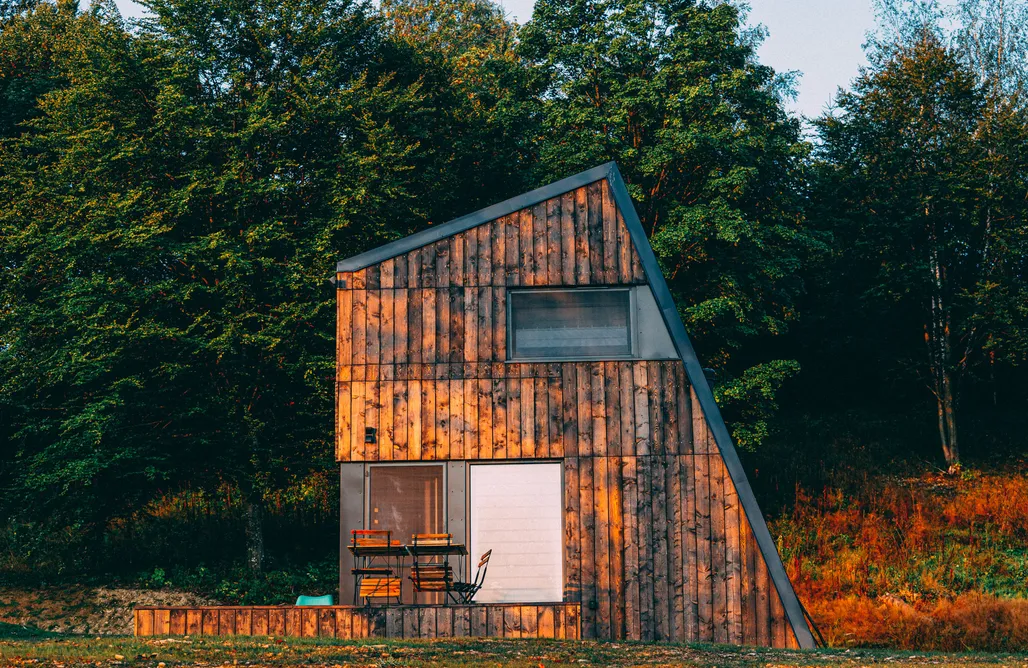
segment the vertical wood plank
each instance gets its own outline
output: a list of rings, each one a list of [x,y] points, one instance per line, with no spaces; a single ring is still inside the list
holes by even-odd
[[[574,199],[573,193],[569,192],[561,195],[560,218],[561,250],[561,270],[560,283],[567,286],[576,284],[576,249],[575,226]]]
[[[547,274],[546,285],[557,285],[561,284],[562,264],[561,219],[561,197],[556,197],[546,201],[546,236]]]
[[[492,459],[507,459],[507,437],[508,433],[507,420],[507,402],[508,396],[506,387],[507,381],[501,377],[494,377],[491,382],[492,388],[492,430],[493,448]]]
[[[330,607],[318,608],[318,637],[329,638],[336,638],[336,620],[334,610]]]
[[[633,363],[633,384],[635,391],[634,404],[635,432],[635,453],[640,456],[647,456],[652,453],[651,440],[650,415],[648,401],[648,378],[647,364],[643,362]]]
[[[575,241],[575,255],[576,285],[590,285],[590,244],[588,218],[588,202],[586,186],[574,190],[575,202],[574,210],[575,216],[575,225],[574,229]]]
[[[189,635],[202,635],[202,611],[198,609],[189,609],[186,614],[186,633]]]
[[[535,276],[533,285],[547,285],[549,276],[547,247],[549,240],[547,224],[547,202],[542,202],[532,207],[533,228],[532,226],[534,259],[533,268]]]
[[[367,290],[367,326],[366,330],[367,364],[376,365],[381,363],[381,342],[382,320],[381,302],[382,290]]]
[[[241,635],[248,636],[252,635],[252,618],[250,608],[240,608],[236,610],[235,631],[236,635]]]
[[[711,503],[708,457],[705,453],[693,456],[695,467],[694,471],[696,510],[696,574],[697,588],[699,641],[704,642],[712,642],[714,637],[713,582],[712,562],[711,523],[710,511]],[[699,437],[694,431],[694,442],[698,443]]]
[[[367,364],[367,290],[352,290],[352,310],[351,325],[352,329],[351,346],[352,364],[356,366]]]
[[[494,342],[493,343],[493,352],[491,359],[497,362],[501,362],[507,359],[506,342],[506,304],[507,292],[505,288],[500,287],[492,289],[493,301],[493,309],[492,313]]]
[[[564,505],[565,557],[564,593],[563,600],[571,602],[582,602],[583,598],[582,593],[581,508],[579,458],[575,456],[565,456],[563,461],[564,477]]]
[[[507,400],[507,423],[506,456],[510,459],[518,459],[522,457],[521,414],[522,409],[521,382],[520,377],[506,378]]]
[[[453,460],[465,459],[465,449],[464,437],[465,433],[464,400],[464,386],[466,381],[459,379],[451,379],[449,384],[450,390],[450,414],[449,447],[448,459]]]
[[[506,261],[505,282],[506,286],[517,286],[522,284],[521,267],[522,262],[519,225],[520,219],[519,213],[515,212],[503,218],[505,225],[505,241]]]
[[[339,382],[337,386],[336,416],[337,420],[336,443],[336,457],[338,461],[348,461],[351,457],[351,446],[352,440],[351,419],[352,405],[351,382]]]
[[[350,461],[362,461],[364,457],[364,450],[365,446],[364,439],[366,424],[366,411],[365,394],[366,382],[354,382],[351,386],[351,418],[352,422],[351,437],[351,446]]]
[[[726,546],[724,469],[719,456],[712,454],[708,456],[709,466],[710,492],[711,542],[712,563],[711,568],[711,578],[713,590],[712,600],[713,604],[714,642],[725,643],[729,642],[728,629],[728,606],[727,587]]]
[[[592,386],[591,365],[583,363],[575,364],[577,378],[576,379],[577,402],[578,442],[577,453],[583,457],[590,457],[594,455],[592,438],[593,416],[591,398]]]
[[[653,457],[651,461],[651,498],[653,522],[652,535],[654,551],[654,615],[656,640],[671,640],[672,633],[670,625],[671,619],[671,597],[669,583],[669,561],[666,474],[665,470],[667,457]]]
[[[230,636],[235,635],[235,611],[231,608],[222,608],[217,611],[218,617],[218,633],[222,636]],[[155,628],[157,624],[157,619],[155,616]]]
[[[405,289],[398,289],[394,291],[393,336],[393,344],[391,361],[397,364],[406,364],[410,362],[409,351],[408,315],[409,309],[409,291]]]
[[[154,610],[135,610],[136,636],[150,636],[154,635]],[[216,634],[216,625],[214,633]]]
[[[655,555],[652,526],[652,458],[639,456],[637,460],[639,499],[638,509],[639,567],[640,600],[639,609],[641,640],[652,641],[656,639],[656,627],[654,617],[654,565]]]
[[[683,575],[684,584],[686,640],[690,642],[699,640],[697,570],[696,566],[699,560],[697,553],[697,514],[694,455],[679,457],[683,489],[683,524],[684,552]],[[686,430],[688,430],[689,422],[685,422]]]
[[[598,604],[596,544],[596,509],[594,497],[594,481],[593,471],[595,458],[583,455],[579,460],[580,488],[581,499],[580,512],[581,549],[583,605],[582,616],[583,635],[587,638],[597,638],[597,608]]]
[[[587,186],[588,211],[590,274],[592,284],[603,284],[605,280],[604,263],[604,249],[601,190],[599,182],[595,182]]]
[[[489,223],[477,227],[474,231],[477,237],[477,264],[478,271],[476,283],[469,283],[469,285],[484,286],[488,286],[492,284],[493,261],[492,256],[493,251],[491,237],[491,231],[496,223]]]
[[[352,364],[353,308],[353,291],[348,289],[337,289],[337,380],[350,380],[350,372],[349,368]]]
[[[286,633],[286,613],[284,609],[271,609],[269,612],[269,622],[268,627],[269,635],[276,636],[284,636]]]
[[[578,419],[577,366],[573,364],[561,364],[562,401],[561,416],[562,425],[561,432],[563,456],[568,457],[578,456]]]
[[[421,323],[422,338],[421,345],[421,355],[423,364],[434,364],[440,362],[437,355],[436,332],[437,327],[436,323],[437,313],[436,303],[437,291],[433,289],[426,289],[421,291],[422,302]]]
[[[185,635],[186,631],[186,611],[183,609],[170,609],[169,628],[168,633],[171,635]]]
[[[394,432],[395,428],[394,417],[394,381],[381,381],[379,385],[380,398],[379,427],[378,431],[379,445],[379,452],[378,459],[384,461],[394,460]]]
[[[608,457],[602,456],[593,459],[593,494],[595,521],[594,546],[598,611],[596,617],[596,634],[598,638],[614,638],[611,627],[612,613],[611,607],[614,602],[611,595],[612,589],[610,543],[610,501],[611,491],[609,483],[608,463],[612,460]]]
[[[604,282],[608,284],[614,284],[618,282],[617,220],[615,205],[608,181],[604,179],[600,182],[601,192],[601,218],[603,245],[603,268]]]
[[[632,260],[636,253],[634,246],[620,211],[615,209],[616,218],[618,253],[618,282],[622,284],[633,283],[633,273]]]
[[[268,636],[268,631],[269,611],[266,609],[254,608],[251,615],[252,631],[252,635],[257,636]]]
[[[564,457],[563,422],[562,406],[563,400],[559,375],[551,375],[546,381],[548,396],[548,431],[549,457]]]
[[[685,544],[683,532],[683,501],[681,467],[681,459],[677,456],[668,456],[667,460],[665,488],[668,492],[667,515],[669,538],[669,582],[671,590],[671,638],[677,642],[686,642],[686,626],[685,611],[686,605],[684,571],[684,556]]]
[[[605,456],[609,454],[606,429],[607,424],[605,396],[605,365],[601,361],[590,365],[592,424],[591,433],[592,451],[595,456]]]
[[[533,219],[534,218],[532,209],[523,209],[518,212],[519,249],[520,256],[521,285],[530,286],[537,284],[538,272],[534,250]]]
[[[634,391],[634,363],[618,363],[618,369],[619,378],[618,383],[618,399],[620,428],[621,432],[619,442],[622,455],[627,456],[636,456],[635,398]]]
[[[549,412],[548,407],[549,395],[546,378],[538,376],[530,380],[534,385],[534,405],[533,420],[535,449],[534,456],[540,458],[546,458],[550,456],[549,439]]]
[[[436,421],[434,433],[434,459],[444,460],[449,457],[449,446],[451,411],[450,400],[450,380],[439,380],[434,383],[436,387]]]
[[[723,475],[724,487],[726,564],[726,583],[728,627],[728,642],[740,645],[743,641],[742,617],[743,613],[742,591],[743,569],[743,559],[739,543],[740,530],[739,513],[739,501],[737,492],[729,474],[725,471]]]
[[[395,311],[396,300],[394,291],[390,289],[382,289],[380,293],[381,304],[380,347],[380,363],[386,365],[395,363],[394,356],[394,335],[396,322]]]
[[[505,286],[507,282],[507,268],[506,245],[507,223],[505,217],[489,223],[492,255],[492,277],[489,284],[493,287]]]
[[[638,522],[639,492],[637,457],[623,457],[624,465],[622,473],[624,505],[625,543],[624,559],[625,615],[626,637],[630,640],[641,640],[640,611],[639,555],[640,538]]]
[[[487,616],[487,610],[486,606],[471,606],[471,620],[470,635],[474,637],[486,637],[488,633]]]
[[[220,616],[217,608],[204,608],[202,611],[202,618],[201,622],[203,635],[220,635]]]

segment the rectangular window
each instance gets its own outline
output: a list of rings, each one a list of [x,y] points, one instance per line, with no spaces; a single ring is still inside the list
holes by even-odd
[[[631,297],[629,289],[592,289],[510,291],[509,296],[509,315],[508,360],[562,359],[602,359],[631,357],[633,352],[631,330]]]
[[[562,600],[563,522],[562,465],[558,463],[533,463],[535,464],[471,465],[470,495],[471,557],[475,563],[484,552],[493,550],[482,590],[476,597],[476,602],[558,602]]]
[[[443,500],[444,496],[443,477],[443,467],[438,465],[408,466],[370,466],[369,501],[369,529],[388,530],[393,533],[393,538],[403,543],[409,543],[412,535],[416,533],[439,533],[445,529]]]
[[[368,506],[369,529],[392,531],[392,539],[408,545],[414,533],[442,533],[446,531],[444,496],[444,467],[440,465],[374,465],[369,467]],[[402,580],[403,603],[413,603],[413,594],[409,583],[409,562],[398,575]],[[422,596],[421,602],[440,603],[439,595]]]

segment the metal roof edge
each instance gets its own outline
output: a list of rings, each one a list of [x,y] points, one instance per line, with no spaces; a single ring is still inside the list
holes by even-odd
[[[352,272],[385,261],[519,210],[529,207],[606,177],[615,162],[608,162],[579,173],[452,220],[391,242],[337,262],[336,272]]]
[[[616,163],[607,163],[607,180],[640,259],[649,284],[698,399],[728,472],[734,484],[750,525],[799,646],[806,649],[815,648],[814,637],[805,620],[803,609],[790,581],[725,423],[721,415],[669,289]]]

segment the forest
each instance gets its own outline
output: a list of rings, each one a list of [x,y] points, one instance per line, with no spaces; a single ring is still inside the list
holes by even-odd
[[[733,0],[537,0],[531,21],[519,26],[488,0],[149,0],[145,18],[126,22],[112,0],[12,0],[0,8],[0,583],[122,582],[199,591],[227,602],[275,602],[337,579],[339,481],[333,457],[334,262],[609,160],[617,160],[798,591],[831,644],[1028,648],[1028,507],[1028,3],[1024,0],[883,0],[866,47],[868,64],[819,118],[802,119],[786,110],[798,73],[773,71],[756,57],[764,31],[746,24],[746,6]]]

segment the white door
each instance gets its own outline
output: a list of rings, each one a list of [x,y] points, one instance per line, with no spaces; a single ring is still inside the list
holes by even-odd
[[[563,576],[562,465],[558,463],[534,463],[530,464],[488,464],[472,465],[470,482],[471,574],[474,575],[479,557],[488,550],[493,551],[483,587],[476,597],[476,602],[560,602],[562,598]]]

